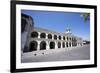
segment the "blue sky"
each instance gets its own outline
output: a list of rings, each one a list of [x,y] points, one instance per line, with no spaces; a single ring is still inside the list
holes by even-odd
[[[33,18],[34,22],[34,26],[37,27],[39,27],[54,31],[59,32],[65,32],[66,28],[70,28],[72,33],[77,36],[84,38],[82,39],[90,40],[90,21],[84,22],[83,18],[81,17],[80,13],[72,12],[56,12],[46,11],[42,11],[28,10],[21,10],[21,14],[22,13],[29,15]]]

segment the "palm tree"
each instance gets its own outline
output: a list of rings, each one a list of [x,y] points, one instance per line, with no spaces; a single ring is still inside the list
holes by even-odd
[[[81,13],[81,18],[82,16],[85,23],[87,21],[90,20],[90,14],[88,13]]]

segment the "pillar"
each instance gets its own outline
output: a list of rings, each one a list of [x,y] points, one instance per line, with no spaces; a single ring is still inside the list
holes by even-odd
[[[57,49],[58,48],[57,43],[57,41],[55,41],[55,49]]]
[[[46,35],[46,39],[48,39],[48,35],[49,34],[45,33]]]
[[[40,38],[40,32],[38,32],[38,38]]]
[[[69,41],[68,43],[68,49],[69,47]]]
[[[37,51],[41,50],[40,49],[40,42],[42,41],[37,41],[38,43],[37,47]]]
[[[52,34],[52,38],[54,41],[54,34]]]
[[[50,46],[49,48],[49,41],[46,41],[46,50],[49,50]]]

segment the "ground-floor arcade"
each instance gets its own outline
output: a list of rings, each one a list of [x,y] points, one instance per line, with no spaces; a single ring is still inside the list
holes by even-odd
[[[49,40],[50,41],[46,40],[31,40],[29,44],[28,52],[35,51],[48,50],[53,49],[57,49],[68,48],[72,47],[81,46],[83,44],[81,43],[74,42],[68,41],[61,41]]]

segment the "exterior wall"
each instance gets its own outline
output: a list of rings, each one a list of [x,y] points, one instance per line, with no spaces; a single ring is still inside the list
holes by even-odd
[[[38,36],[36,37],[32,37],[30,33],[30,38],[28,44],[29,46],[30,44],[30,42],[35,41],[38,43],[37,46],[37,50],[34,51],[44,51],[44,50],[40,50],[40,43],[43,41],[45,41],[46,45],[46,49],[45,50],[58,50],[62,48],[70,48],[71,47],[82,46],[82,41],[83,40],[79,38],[72,35],[70,35],[65,33],[61,33],[50,31],[45,29],[37,28],[33,28],[35,29],[30,32],[32,33],[33,32],[37,32],[38,34]],[[55,48],[54,49],[50,49],[50,42],[54,42],[55,44]],[[45,38],[41,38],[41,33],[45,33],[46,37]],[[48,38],[48,34],[51,34],[52,35],[52,39],[50,39]],[[58,44],[59,41],[61,44],[61,48],[58,48],[59,45]],[[57,37],[57,39],[54,39],[54,35],[58,36]],[[61,40],[60,41],[59,36],[61,36]],[[63,42],[65,45],[65,47],[63,47]],[[30,49],[30,46],[27,47]],[[65,38],[66,39],[63,38],[64,36]],[[67,42],[68,44],[69,45],[66,44]],[[74,39],[74,40],[73,41],[73,39]],[[75,46],[75,44],[76,44],[76,45]],[[80,44],[81,44],[81,45],[80,45]]]

